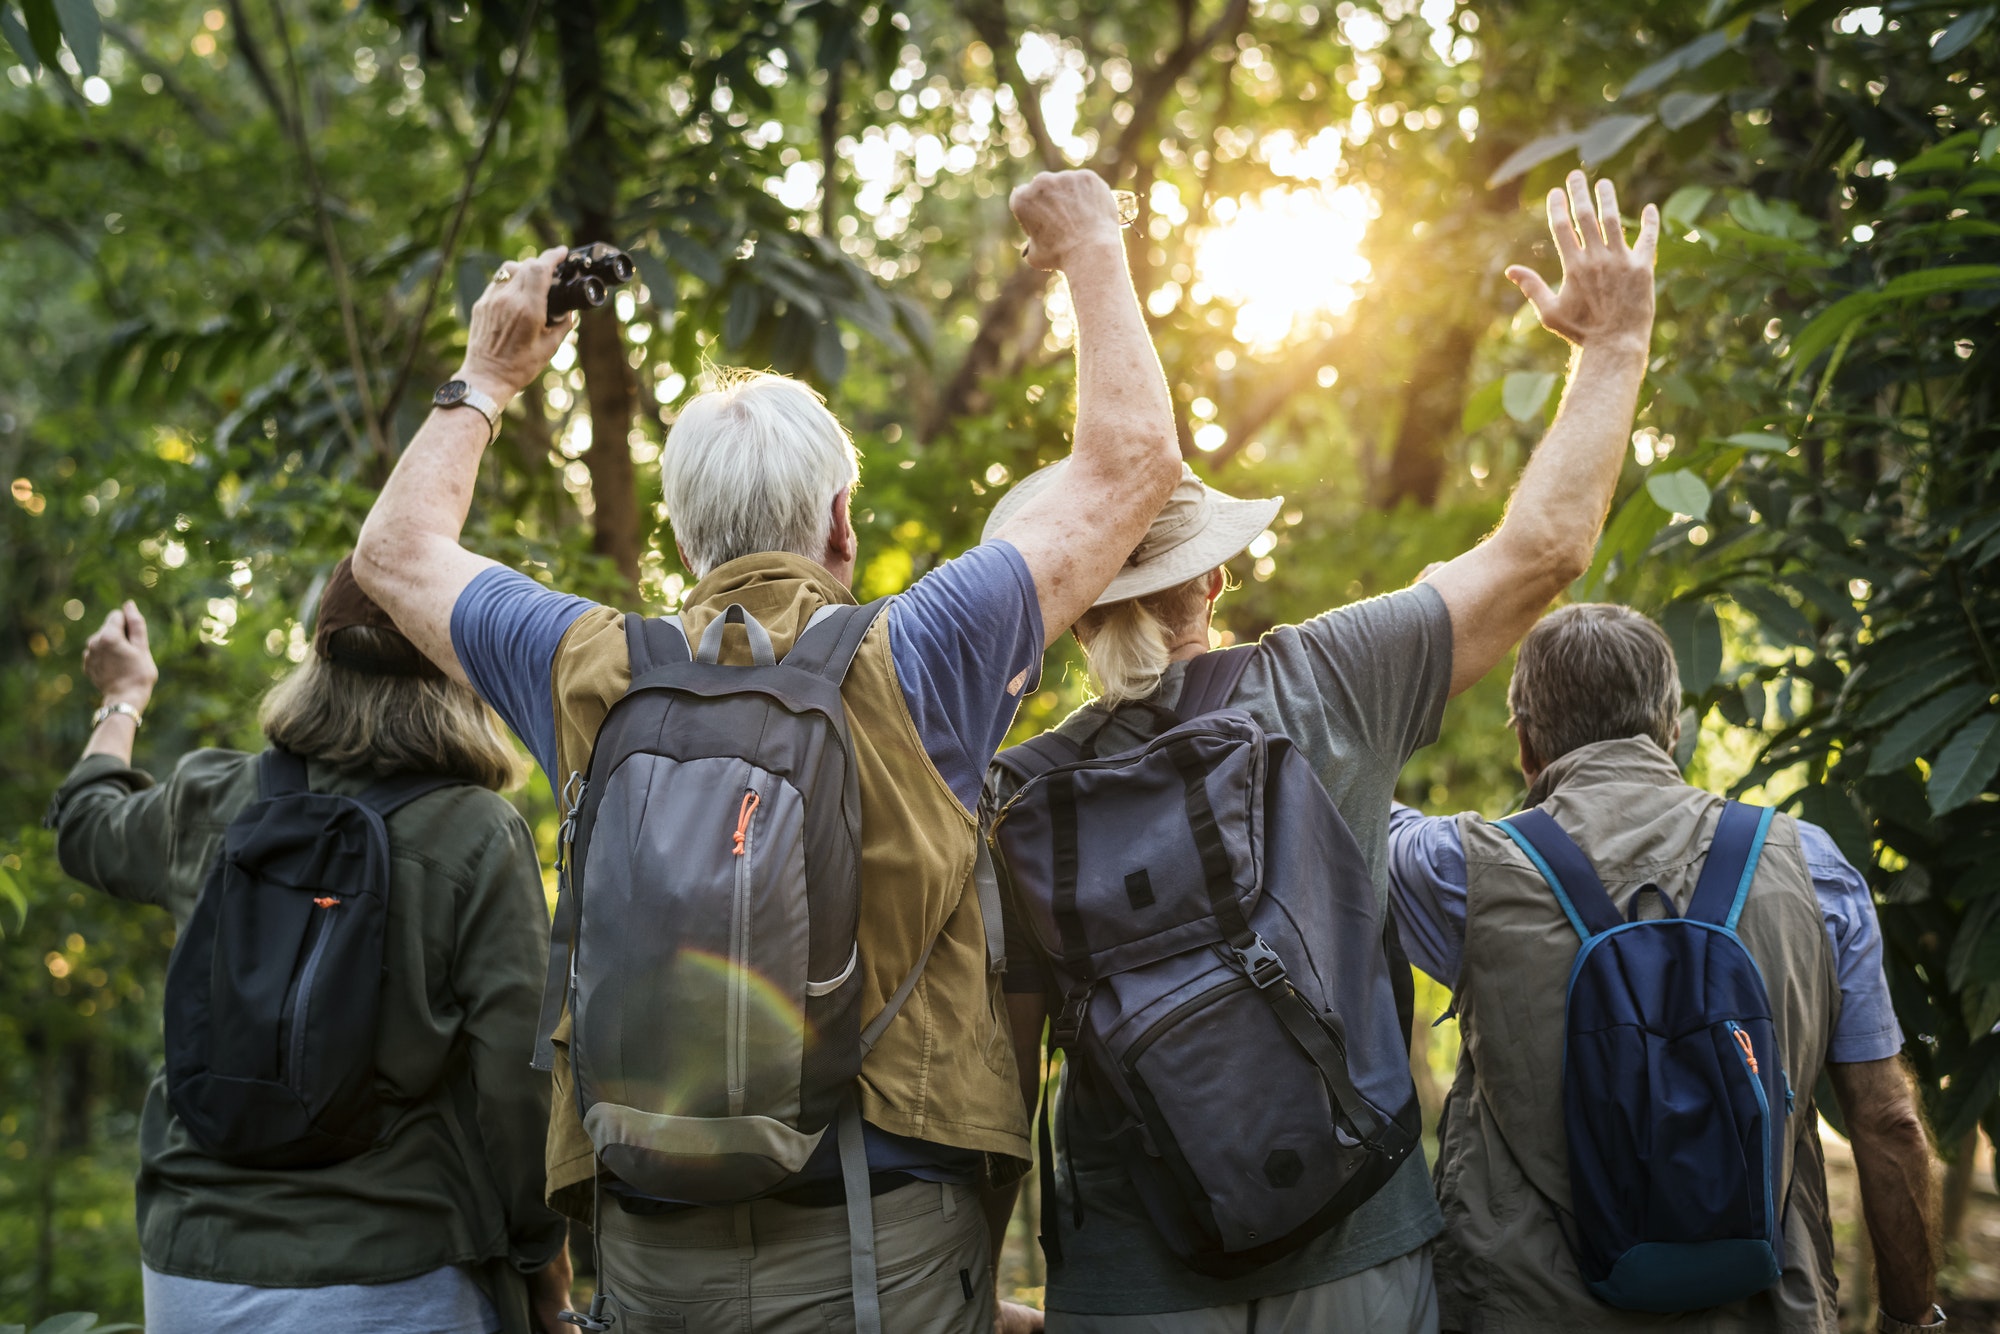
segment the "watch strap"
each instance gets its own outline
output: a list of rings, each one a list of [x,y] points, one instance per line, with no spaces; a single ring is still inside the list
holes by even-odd
[[[92,717],[93,730],[111,716],[122,714],[131,718],[136,729],[143,725],[143,716],[140,710],[125,700],[104,704],[96,710]]]
[[[1878,1318],[1876,1327],[1878,1334],[1934,1334],[1945,1329],[1948,1323],[1946,1314],[1939,1305],[1933,1304],[1927,1313],[1923,1323],[1914,1323],[1903,1321],[1878,1308]]]
[[[448,401],[434,397],[433,404],[440,409],[468,407],[476,411],[487,421],[489,428],[489,442],[497,435],[501,421],[502,406],[488,394],[462,381],[447,382],[458,385],[457,395]]]

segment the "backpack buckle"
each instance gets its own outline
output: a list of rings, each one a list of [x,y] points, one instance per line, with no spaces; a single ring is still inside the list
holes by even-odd
[[[1079,1038],[1088,1009],[1091,996],[1091,987],[1086,985],[1068,995],[1061,1010],[1055,1020],[1051,1032],[1052,1044],[1059,1048],[1066,1048],[1074,1044]]]
[[[1249,978],[1261,991],[1287,980],[1288,973],[1281,959],[1261,937],[1253,935],[1251,942],[1247,947],[1231,946],[1232,953]]]
[[[559,1321],[589,1331],[602,1331],[610,1329],[616,1321],[616,1317],[605,1310],[606,1294],[600,1292],[594,1296],[588,1314],[566,1309],[559,1313]]]

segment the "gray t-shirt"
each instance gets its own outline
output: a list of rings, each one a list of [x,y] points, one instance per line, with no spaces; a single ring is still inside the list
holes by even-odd
[[[1311,764],[1357,841],[1379,895],[1387,902],[1389,816],[1396,778],[1411,753],[1435,740],[1450,688],[1452,641],[1448,612],[1435,589],[1423,584],[1338,609],[1300,625],[1281,627],[1263,638],[1228,704],[1250,714],[1265,730],[1287,736]],[[1344,1221],[1286,1259],[1231,1281],[1206,1278],[1181,1265],[1154,1230],[1112,1147],[1107,1113],[1082,1096],[1070,1107],[1066,1090],[1056,1112],[1064,1207],[1055,1210],[1065,1262],[1049,1271],[1047,1308],[1076,1314],[1135,1315],[1223,1306],[1318,1286],[1402,1256],[1434,1238],[1443,1229],[1421,1151],[1412,1154],[1392,1180]],[[1101,755],[1141,745],[1161,729],[1159,716],[1143,708],[1125,708],[1107,724],[1103,707],[1089,703],[1058,727],[1063,735],[1080,741],[1102,725],[1096,744]],[[1043,966],[1009,905],[1007,990],[1029,994],[1049,989]],[[1154,700],[1171,710],[1179,697],[1186,664],[1172,666]],[[1084,1205],[1084,1225],[1076,1229],[1067,1194],[1072,1177]],[[996,769],[996,799],[1011,795],[1011,782]]]
[[[366,1330],[392,1334],[496,1334],[502,1325],[490,1301],[463,1266],[446,1266],[410,1279],[378,1284],[343,1284],[312,1288],[268,1288],[167,1275],[142,1265],[146,1327],[150,1334],[263,1334],[291,1330]]]

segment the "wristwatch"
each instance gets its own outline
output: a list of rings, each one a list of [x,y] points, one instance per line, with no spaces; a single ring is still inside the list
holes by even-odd
[[[452,379],[440,385],[433,397],[433,405],[440,409],[467,407],[472,408],[485,418],[489,426],[489,443],[497,436],[502,407],[490,396],[459,379]]]
[[[135,729],[143,725],[143,718],[140,710],[128,702],[119,701],[104,704],[96,710],[92,717],[91,723],[93,730],[111,716],[121,714],[128,716],[132,719]]]
[[[1942,1308],[1933,1303],[1923,1323],[1912,1323],[1899,1320],[1878,1308],[1877,1334],[1933,1334],[1946,1328],[1948,1318]]]

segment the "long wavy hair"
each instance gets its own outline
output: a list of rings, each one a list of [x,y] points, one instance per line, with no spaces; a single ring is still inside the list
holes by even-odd
[[[1211,570],[1175,587],[1141,597],[1095,607],[1083,613],[1074,626],[1083,648],[1100,701],[1109,706],[1152,697],[1171,662],[1170,637],[1195,622],[1207,605]]]

